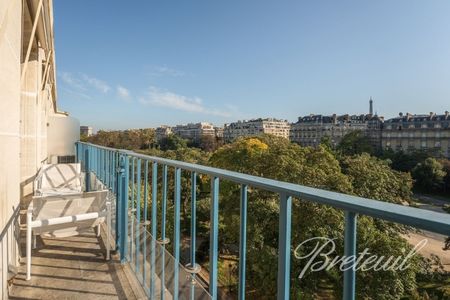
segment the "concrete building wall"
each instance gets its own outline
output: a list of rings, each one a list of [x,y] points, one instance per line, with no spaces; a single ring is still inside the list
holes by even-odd
[[[50,149],[63,149],[57,153],[73,154],[73,143],[77,139],[78,135],[58,135],[59,145],[55,142],[48,143],[48,131],[54,115],[59,114],[56,107],[56,80],[54,62],[52,0],[28,0],[1,0],[0,5],[0,105],[1,109],[0,116],[0,299],[8,299],[7,281],[13,273],[14,267],[18,265],[19,209],[26,207],[33,192],[33,181],[42,162],[48,159]],[[71,129],[76,122],[64,115],[59,122],[65,119]],[[37,26],[32,26],[35,19]],[[72,143],[69,151],[68,143]],[[79,129],[77,124],[76,129],[77,134]],[[58,132],[56,123],[54,127]],[[52,132],[51,137],[56,136]],[[65,130],[65,126],[60,127]]]
[[[0,228],[3,228],[11,217],[13,212],[13,208],[18,206],[20,198],[20,191],[19,187],[20,177],[19,169],[20,135],[20,83],[21,23],[22,5],[21,1],[0,1],[0,105],[3,109],[7,108],[7,113],[3,112],[0,121],[0,166],[1,170],[0,181]]]
[[[0,299],[7,299],[7,293],[8,265],[18,265],[18,249],[16,241],[17,231],[16,220],[20,203],[20,86],[21,32],[22,1],[0,1],[0,106],[2,110],[0,120]]]

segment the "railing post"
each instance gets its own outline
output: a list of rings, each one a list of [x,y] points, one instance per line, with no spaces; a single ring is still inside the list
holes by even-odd
[[[196,274],[200,271],[201,267],[196,264],[196,202],[197,184],[196,182],[197,174],[194,170],[191,173],[191,230],[190,234],[191,238],[190,245],[190,263],[186,267],[188,272],[191,273],[190,298],[191,300],[195,300],[195,294]]]
[[[217,291],[218,269],[218,239],[219,205],[219,177],[213,177],[211,181],[211,203],[210,220],[211,224],[210,233],[210,273],[209,292],[213,300],[217,300]]]
[[[247,214],[247,185],[241,185],[240,220],[240,232],[239,255],[239,289],[238,300],[245,300],[245,284],[246,262],[246,236]]]
[[[146,267],[147,265],[146,260],[147,262],[147,234],[148,216],[148,180],[148,160],[145,160],[144,169],[144,210],[143,223],[144,233],[143,231],[144,236],[143,241],[144,239],[143,248],[143,257],[144,255],[143,262],[143,273],[142,277],[143,277],[144,286],[145,286],[147,277]]]
[[[166,219],[167,193],[167,174],[168,169],[167,165],[163,165],[162,184],[162,202],[161,207],[162,205],[161,226],[161,245],[162,249],[161,260],[161,284],[160,288],[161,292],[161,300],[165,300],[165,255],[166,235],[165,231]]]
[[[119,248],[119,236],[120,224],[119,226],[120,220],[119,216],[120,214],[120,199],[121,191],[120,193],[121,185],[120,181],[122,168],[121,165],[121,161],[119,157],[118,153],[114,152],[114,168],[113,189],[114,194],[115,192],[116,200],[115,206],[116,220],[115,224],[116,240],[116,249],[118,252]],[[117,162],[116,159],[116,155],[117,157]]]
[[[141,209],[140,205],[141,205],[141,158],[137,159],[137,167],[136,184],[137,188],[136,195],[136,225],[135,232],[135,260],[136,274],[140,268],[139,259],[140,261],[139,255],[140,257],[140,229]]]
[[[174,207],[174,244],[173,242],[174,249],[173,251],[175,260],[174,261],[174,284],[173,299],[178,300],[179,288],[179,270],[180,248],[180,210],[181,188],[181,169],[177,167],[175,170],[175,188],[174,186],[175,191],[174,200],[175,200]]]
[[[357,236],[356,232],[357,226],[357,217],[355,213],[347,211],[345,211],[345,218],[344,241],[344,256],[348,259],[349,257],[353,257],[353,260],[349,264],[345,266],[344,275],[344,285],[343,300],[355,300],[355,291],[356,283],[355,272],[356,250],[356,242]]]
[[[119,213],[119,237],[120,241],[119,246],[121,263],[125,263],[126,261],[128,249],[128,199],[129,165],[129,160],[128,156],[124,155],[120,157],[119,185],[119,200],[120,204]]]
[[[85,172],[85,188],[86,192],[90,192],[90,161],[89,148],[88,146],[85,150],[85,160],[84,164]]]
[[[155,255],[156,247],[155,243],[157,232],[157,194],[158,172],[158,164],[155,162],[153,162],[152,167],[152,196],[151,211],[151,233],[152,237],[151,240],[151,277],[150,284],[151,298],[154,298],[155,286],[155,280],[156,268],[155,263],[156,259]]]
[[[291,228],[291,214],[292,198],[285,194],[280,194],[280,205],[279,228],[279,241],[278,272],[278,285],[277,300],[285,300],[289,299],[290,295],[290,250]]]
[[[195,260],[196,244],[196,176],[197,176],[196,172],[192,172],[191,177],[191,233],[190,254],[190,263],[191,268],[195,268],[196,264]]]
[[[135,158],[131,157],[131,200],[130,221],[131,226],[130,231],[130,251],[129,255],[130,259],[130,262],[133,262],[134,248],[133,250],[135,227],[134,229],[135,223],[135,214],[134,216],[135,210]]]

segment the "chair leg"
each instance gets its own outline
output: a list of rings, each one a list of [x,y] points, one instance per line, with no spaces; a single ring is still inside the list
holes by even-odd
[[[27,267],[26,280],[30,280],[31,278],[31,258],[32,230],[31,221],[32,223],[32,217],[31,213],[27,213],[27,232],[26,251],[27,261],[26,263]]]

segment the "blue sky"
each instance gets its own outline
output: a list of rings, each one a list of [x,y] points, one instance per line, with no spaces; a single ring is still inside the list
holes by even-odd
[[[368,99],[372,95],[377,113],[389,117],[396,116],[400,111],[414,113],[443,112],[450,109],[450,1],[443,0],[349,1],[264,1],[258,0],[234,1],[132,1],[80,0],[76,1],[54,0],[56,58],[57,64],[59,106],[80,120],[82,124],[91,125],[96,129],[119,129],[153,127],[163,124],[171,125],[191,122],[208,121],[218,125],[235,120],[259,117],[275,117],[295,121],[298,116],[314,113],[328,114],[363,113],[368,112]]]

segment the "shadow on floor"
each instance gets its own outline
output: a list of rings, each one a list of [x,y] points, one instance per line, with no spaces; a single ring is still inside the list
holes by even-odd
[[[32,251],[32,261],[31,280],[26,282],[26,268],[24,259],[19,269],[19,273],[14,280],[9,299],[130,299],[136,299],[132,289],[117,257],[113,254],[111,262],[105,260],[106,251],[102,238],[96,236],[93,229],[86,234],[64,238],[42,238],[37,241],[37,248]]]

